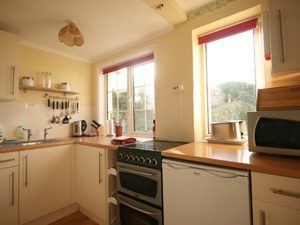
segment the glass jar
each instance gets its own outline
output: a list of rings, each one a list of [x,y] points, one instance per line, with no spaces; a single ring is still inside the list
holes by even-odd
[[[52,86],[52,81],[51,76],[53,75],[49,72],[43,72],[39,74],[39,86],[42,87],[47,88],[51,88]]]

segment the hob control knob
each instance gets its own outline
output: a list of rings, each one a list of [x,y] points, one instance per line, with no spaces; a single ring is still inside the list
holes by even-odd
[[[140,160],[138,156],[135,156],[134,159],[135,162],[139,162]]]
[[[125,160],[129,160],[129,155],[127,153],[124,157]]]
[[[155,159],[152,159],[152,165],[156,166],[158,163],[159,162]]]
[[[151,163],[151,159],[150,158],[146,158],[146,164],[150,165]]]
[[[130,155],[130,160],[133,161],[134,161],[134,156],[132,155]]]
[[[121,153],[119,153],[119,159],[122,159],[123,158],[123,154]]]
[[[145,161],[146,161],[144,157],[140,157],[140,161],[141,163],[145,163]]]

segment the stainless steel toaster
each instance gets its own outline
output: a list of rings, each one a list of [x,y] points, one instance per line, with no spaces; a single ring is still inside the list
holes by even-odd
[[[243,137],[244,133],[245,125],[245,121],[243,120],[232,120],[230,121],[225,121],[221,122],[211,123],[211,139],[215,140],[226,141],[241,141]]]

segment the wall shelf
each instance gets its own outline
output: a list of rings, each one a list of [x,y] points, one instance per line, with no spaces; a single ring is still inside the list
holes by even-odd
[[[28,86],[20,85],[19,89],[22,89],[25,93],[27,90],[36,91],[50,92],[57,93],[61,93],[65,95],[67,94],[72,95],[77,95],[81,93],[71,91],[61,90],[63,89],[47,88],[42,87]]]

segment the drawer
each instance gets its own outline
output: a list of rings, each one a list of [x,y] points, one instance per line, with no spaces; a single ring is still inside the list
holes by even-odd
[[[299,225],[300,217],[300,210],[273,204],[271,203],[263,202],[265,201],[254,200],[253,203],[253,225],[263,225],[261,224],[270,225]]]
[[[19,162],[19,156],[18,152],[12,152],[8,153],[0,153],[0,169],[3,168],[11,167],[16,166],[18,166]]]
[[[253,199],[259,200],[297,209],[300,209],[300,179],[293,178],[273,175],[266,174],[260,173],[252,172],[252,195]]]

